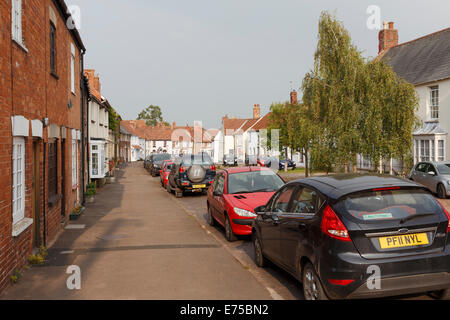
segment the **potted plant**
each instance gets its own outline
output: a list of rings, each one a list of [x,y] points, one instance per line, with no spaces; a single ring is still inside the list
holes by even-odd
[[[70,220],[76,220],[80,217],[83,212],[84,212],[85,208],[81,206],[77,206],[70,215]]]
[[[95,199],[95,194],[97,193],[96,189],[96,185],[95,182],[93,182],[87,185],[87,190],[85,194],[85,201],[88,203],[93,203]]]

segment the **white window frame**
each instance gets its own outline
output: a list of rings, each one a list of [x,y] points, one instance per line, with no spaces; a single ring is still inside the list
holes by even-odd
[[[70,65],[70,69],[71,75],[70,79],[71,91],[74,95],[75,93],[75,61],[76,55],[75,51],[75,47],[71,42],[71,53],[70,58],[71,56]]]
[[[439,86],[431,86],[430,89],[430,118],[433,120],[439,119]]]
[[[439,139],[437,142],[438,145],[437,150],[437,157],[438,161],[445,161],[445,140],[443,139]],[[442,145],[441,147],[441,143],[442,141]]]
[[[78,187],[78,154],[77,141],[78,140],[74,139],[72,141],[72,184],[73,188]]]
[[[23,45],[22,26],[22,0],[12,0],[12,21],[11,25],[12,29],[12,39],[19,43],[19,44]]]
[[[19,222],[25,218],[25,151],[26,153],[25,144],[25,138],[21,137],[13,137],[12,168],[12,172],[13,176],[12,183],[12,205],[13,225]]]

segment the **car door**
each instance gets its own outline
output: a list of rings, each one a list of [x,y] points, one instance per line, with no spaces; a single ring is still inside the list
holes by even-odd
[[[423,183],[425,176],[425,170],[427,169],[428,165],[427,163],[419,163],[415,168],[415,169],[412,175],[412,179],[416,182],[423,184]]]
[[[298,263],[301,257],[306,256],[308,257],[312,255],[313,245],[314,238],[313,238],[315,226],[319,225],[316,221],[321,218],[317,216],[317,213],[324,202],[323,198],[319,192],[308,186],[299,185],[296,189],[294,193],[287,213],[279,215],[280,235],[280,244],[281,262],[289,270],[295,273],[298,269]]]
[[[437,192],[437,185],[439,181],[438,178],[438,173],[434,165],[432,164],[428,164],[424,177],[423,184],[431,191],[435,193]]]
[[[226,223],[225,222],[224,207],[224,202],[223,195],[225,191],[225,174],[223,173],[219,173],[216,178],[213,187],[213,193],[212,197],[211,206],[212,212],[217,221],[218,221],[222,224]]]
[[[259,220],[258,220],[260,236],[264,253],[273,260],[278,260],[279,262],[281,258],[280,251],[280,246],[279,239],[280,235],[279,220],[280,215],[287,213],[290,200],[295,189],[296,185],[288,185],[279,190],[268,203],[265,214],[261,215]]]

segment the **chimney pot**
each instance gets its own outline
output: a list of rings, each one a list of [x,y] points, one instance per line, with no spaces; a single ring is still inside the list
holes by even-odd
[[[253,110],[253,119],[257,119],[261,118],[261,113],[260,106],[259,104],[255,104]]]
[[[390,22],[388,23],[389,27],[387,29],[387,25],[385,22],[384,29],[379,32],[379,53],[380,53],[398,45],[398,41],[399,39],[398,34],[398,30],[394,29],[394,22]]]
[[[294,89],[291,93],[290,98],[291,96],[291,104],[294,105],[298,104],[298,95],[296,91]]]

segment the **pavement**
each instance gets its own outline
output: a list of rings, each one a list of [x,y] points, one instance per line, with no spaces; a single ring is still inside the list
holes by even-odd
[[[79,220],[71,222],[48,251],[49,255],[45,264],[23,271],[20,281],[1,294],[0,299],[112,299],[138,300],[147,299],[182,300],[266,300],[274,298],[269,290],[265,287],[234,257],[191,216],[180,205],[174,198],[162,189],[156,180],[146,173],[141,164],[136,163],[118,171],[115,183],[107,185],[99,191],[93,204],[88,204],[85,211]],[[78,266],[81,273],[81,290],[68,290],[67,281],[73,274],[66,273],[69,266]]]

